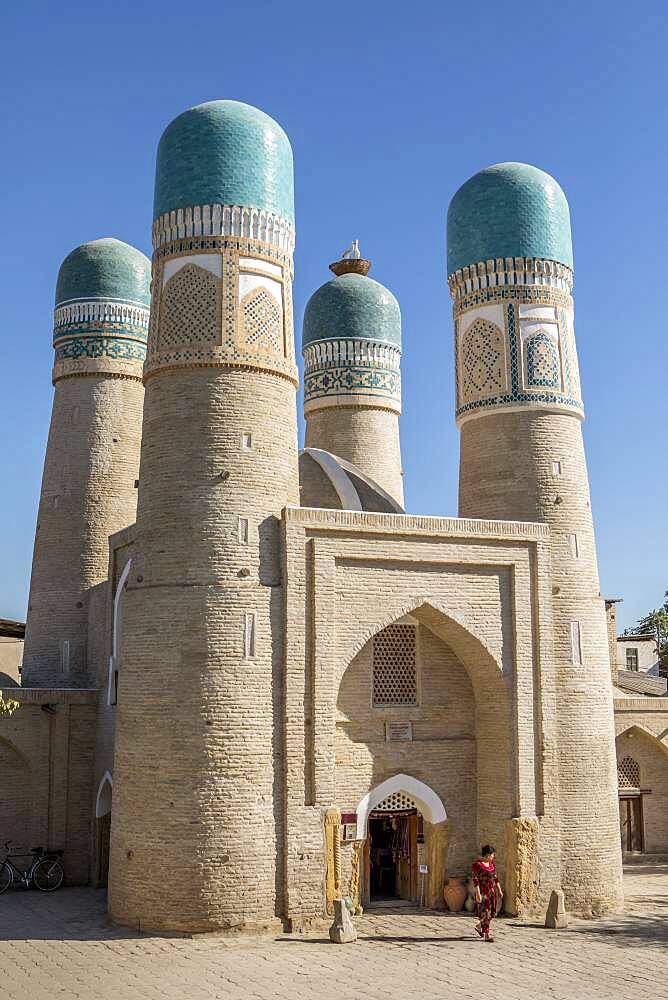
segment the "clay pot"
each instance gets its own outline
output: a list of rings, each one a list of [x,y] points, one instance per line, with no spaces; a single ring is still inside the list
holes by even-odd
[[[450,911],[457,912],[461,910],[465,902],[467,896],[466,879],[461,876],[454,876],[446,878],[443,894],[446,905]]]

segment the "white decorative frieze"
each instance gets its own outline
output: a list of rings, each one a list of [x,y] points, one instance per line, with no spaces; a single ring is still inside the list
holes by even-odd
[[[188,237],[222,236],[244,238],[268,243],[285,252],[293,252],[295,239],[294,227],[288,220],[259,208],[214,204],[210,205],[194,206],[165,213],[154,221],[152,230],[154,248]]]
[[[573,281],[573,273],[571,269],[560,263],[548,260],[520,257],[509,257],[483,261],[456,271],[447,278],[452,297],[457,298],[475,291],[500,287],[541,285],[551,287],[567,293],[571,292]]]
[[[150,311],[147,306],[120,300],[76,300],[59,305],[54,311],[54,327],[56,331],[61,327],[87,322],[97,322],[112,323],[137,327],[148,327]]]
[[[401,351],[396,346],[363,340],[346,339],[336,340],[320,341],[307,345],[303,352],[305,371],[309,373],[324,368],[352,365],[360,365],[365,367],[385,369],[399,373],[400,369]]]

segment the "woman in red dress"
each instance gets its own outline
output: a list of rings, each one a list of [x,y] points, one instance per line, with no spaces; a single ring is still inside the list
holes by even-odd
[[[474,862],[472,868],[472,878],[475,900],[475,914],[477,921],[474,930],[480,937],[489,942],[495,941],[490,930],[491,921],[495,917],[503,895],[497,876],[494,862],[495,848],[490,845],[484,845],[481,849],[481,857]]]

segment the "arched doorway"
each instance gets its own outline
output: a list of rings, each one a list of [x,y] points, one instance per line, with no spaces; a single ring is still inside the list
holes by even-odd
[[[362,902],[366,905],[388,900],[421,901],[433,895],[429,885],[442,885],[445,868],[445,854],[436,861],[439,870],[431,870],[427,860],[429,847],[431,856],[438,854],[428,842],[437,836],[437,825],[446,823],[447,817],[444,805],[434,791],[421,781],[402,773],[389,778],[370,791],[357,805],[357,839],[365,842],[362,888]]]
[[[655,735],[640,725],[633,725],[617,737],[617,772],[620,818],[620,834],[623,854],[653,853],[664,853],[668,851],[668,747]]]
[[[100,783],[96,800],[96,886],[101,887],[106,887],[108,879],[112,800],[112,778],[107,770]]]

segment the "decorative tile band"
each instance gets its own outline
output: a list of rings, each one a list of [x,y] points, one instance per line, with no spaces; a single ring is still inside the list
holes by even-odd
[[[305,403],[324,397],[349,395],[353,397],[360,395],[367,397],[376,396],[399,403],[401,397],[400,377],[397,372],[378,369],[360,369],[353,366],[348,366],[341,368],[331,368],[321,372],[304,376],[304,397]]]
[[[549,409],[572,413],[582,419],[584,413],[577,372],[577,359],[572,327],[572,298],[560,289],[545,287],[538,289],[525,286],[512,289],[482,289],[454,302],[456,387],[457,395],[456,419],[460,426],[467,419],[483,415],[493,409],[513,410],[530,408]]]
[[[510,257],[483,261],[456,271],[447,277],[451,296],[456,299],[484,289],[514,286],[547,286],[567,293],[571,293],[573,282],[573,273],[569,267],[555,261],[521,257]]]
[[[96,374],[117,375],[124,377],[141,378],[142,368],[146,353],[150,311],[144,303],[121,299],[73,299],[59,305],[55,310],[53,340],[55,353],[52,377],[54,381],[74,375]]]
[[[87,336],[85,337],[67,340],[55,349],[55,362],[63,361],[68,359],[97,358],[104,357],[122,360],[134,360],[143,362],[146,356],[146,345],[135,340],[101,336]]]
[[[573,300],[570,293],[546,286],[509,286],[505,287],[482,289],[468,293],[460,298],[455,298],[453,305],[453,310],[455,317],[461,316],[474,307],[491,303],[504,303],[510,301],[524,304],[558,306],[573,309]]]
[[[157,218],[152,225],[153,245],[156,249],[164,244],[190,237],[214,236],[237,237],[264,242],[288,253],[293,252],[295,241],[294,227],[287,219],[262,209],[235,205],[214,204],[189,207],[169,212]]]
[[[292,258],[287,250],[260,239],[217,235],[202,236],[190,235],[157,247],[154,252],[151,315],[144,380],[160,372],[185,367],[230,367],[274,373],[297,384],[298,375],[295,361],[291,286]]]
[[[55,309],[54,318],[54,337],[60,328],[76,324],[94,322],[114,323],[124,326],[148,329],[150,311],[148,307],[143,304],[121,300],[95,300],[72,300],[60,305]]]
[[[349,339],[334,339],[314,342],[306,346],[303,351],[305,372],[304,381],[304,401],[306,409],[316,409],[315,400],[325,402],[336,397],[336,405],[344,405],[347,396],[353,405],[379,405],[399,410],[401,404],[400,349],[392,345],[365,340]]]
[[[395,346],[366,340],[346,339],[333,339],[314,342],[304,348],[303,353],[305,372],[309,373],[317,370],[339,365],[352,364],[359,366],[378,367],[400,372],[401,350]]]

